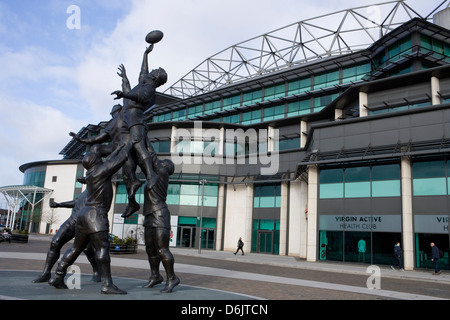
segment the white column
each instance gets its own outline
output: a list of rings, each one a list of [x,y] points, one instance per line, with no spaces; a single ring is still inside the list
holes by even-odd
[[[225,152],[225,130],[222,126],[222,128],[220,128],[220,135],[219,142],[218,155],[223,156]]]
[[[216,250],[218,251],[222,250],[223,230],[224,205],[224,194],[225,186],[224,184],[220,184],[218,188],[218,200],[217,209],[216,230]]]
[[[306,258],[307,232],[307,214],[305,213],[308,205],[308,183],[300,179],[294,181],[290,182],[289,189],[289,208],[288,212],[289,220],[288,229],[289,227],[288,248],[288,255],[293,256],[297,256],[301,258]]]
[[[303,148],[304,148],[306,143],[307,137],[307,122],[303,120],[300,123],[300,147]]]
[[[172,153],[176,153],[177,138],[177,127],[173,126],[172,125],[171,137],[170,152]]]
[[[368,105],[368,94],[364,92],[360,91],[359,94],[359,111],[360,117],[363,117],[368,116],[368,111],[366,107],[364,107]]]
[[[317,214],[318,192],[318,170],[316,166],[308,166],[308,210],[307,217],[308,221],[307,232],[307,261],[317,261]]]
[[[280,215],[280,220],[279,251],[279,255],[287,255],[287,237],[288,203],[288,191],[289,187],[288,182],[281,182],[281,192]]]
[[[254,189],[252,184],[248,184],[246,187],[246,201],[245,222],[245,227],[244,242],[247,246],[247,251],[250,251],[252,240],[251,236],[252,238],[253,212],[253,202]]]
[[[438,78],[433,76],[431,78],[431,101],[432,105],[437,105],[441,104],[441,97],[439,96],[440,86],[440,82]]]
[[[408,157],[401,157],[401,170],[402,204],[402,235],[403,241],[402,245],[404,256],[404,270],[414,270],[414,240],[413,223],[412,200],[412,174],[411,165],[410,161]]]

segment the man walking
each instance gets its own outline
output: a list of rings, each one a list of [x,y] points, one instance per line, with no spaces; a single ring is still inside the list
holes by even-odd
[[[236,255],[239,250],[241,250],[243,256],[244,254],[243,248],[244,244],[241,237],[240,237],[237,243],[237,249],[235,253],[234,251],[234,255]]]
[[[392,266],[391,267],[394,271],[396,266],[397,267],[398,267],[400,271],[404,271],[403,266],[403,251],[400,246],[400,242],[397,242],[394,247],[394,252],[395,264]]]
[[[431,259],[433,263],[433,266],[435,271],[433,275],[437,275],[441,274],[438,264],[440,257],[439,248],[433,243],[435,242],[431,242],[430,245],[432,249],[432,252]]]

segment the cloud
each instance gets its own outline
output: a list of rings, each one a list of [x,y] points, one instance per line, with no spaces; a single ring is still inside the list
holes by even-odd
[[[45,160],[54,160],[62,149],[67,143],[69,139],[68,133],[76,128],[80,128],[86,124],[81,121],[71,118],[59,110],[49,106],[39,105],[29,101],[18,101],[14,98],[0,95],[0,111],[3,120],[0,129],[0,138],[2,149],[0,156],[0,162],[3,168],[7,168],[7,170],[0,170],[0,186],[22,184],[21,172],[17,169],[24,163]]]

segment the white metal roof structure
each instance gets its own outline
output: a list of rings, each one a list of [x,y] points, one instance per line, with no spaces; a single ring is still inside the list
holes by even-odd
[[[10,186],[0,187],[0,193],[3,194],[8,205],[8,214],[7,218],[6,227],[13,229],[16,215],[22,206],[28,203],[32,206],[31,217],[34,213],[34,207],[43,200],[49,195],[53,192],[53,190],[36,186],[19,185],[17,186]]]
[[[365,49],[383,36],[409,20],[416,18],[430,20],[437,11],[444,9],[450,5],[450,0],[444,0],[430,1],[431,11],[420,13],[409,5],[405,0],[398,0],[368,6],[364,6],[340,11],[297,22],[284,27],[234,45],[208,58],[165,91],[169,95],[181,98],[193,97],[228,85],[295,66],[301,66],[322,59],[338,55],[351,53]]]

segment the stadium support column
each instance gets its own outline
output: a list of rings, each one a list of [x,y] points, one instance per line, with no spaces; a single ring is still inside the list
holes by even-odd
[[[360,117],[363,117],[368,116],[368,111],[366,107],[367,107],[368,103],[368,94],[365,92],[360,91],[359,94],[359,113]]]
[[[247,184],[246,187],[246,201],[245,222],[245,233],[244,238],[243,240],[245,244],[247,244],[247,249],[249,252],[251,247],[248,244],[252,244],[252,238],[253,216],[253,203],[254,189],[252,184]]]
[[[289,187],[288,182],[281,182],[281,193],[280,216],[280,224],[279,255],[287,255],[287,242],[288,214],[288,193]]]
[[[317,214],[318,192],[318,168],[314,165],[309,165],[308,168],[308,196],[307,231],[307,261],[317,261]]]
[[[432,105],[437,105],[441,104],[441,98],[439,94],[440,88],[440,80],[436,77],[432,76],[431,79],[431,99]]]
[[[222,250],[223,237],[224,209],[225,211],[224,202],[224,194],[225,186],[224,184],[220,184],[218,188],[218,199],[217,210],[216,231],[216,250],[218,251]]]
[[[308,131],[307,121],[301,120],[300,125],[300,147],[303,148],[305,147],[307,138],[307,129]]]
[[[170,151],[171,153],[175,153],[176,152],[177,138],[177,127],[173,126],[172,127],[171,136],[171,140]]]
[[[412,201],[412,176],[411,163],[409,157],[401,157],[401,173],[402,207],[402,237],[403,241],[402,245],[404,254],[404,270],[414,270],[414,241],[413,224]]]

